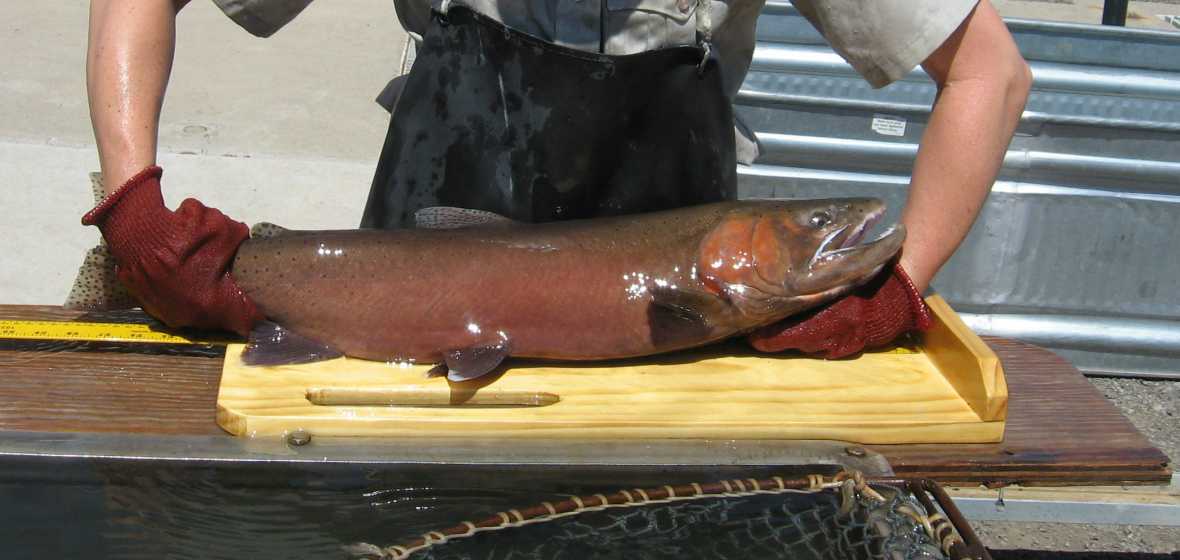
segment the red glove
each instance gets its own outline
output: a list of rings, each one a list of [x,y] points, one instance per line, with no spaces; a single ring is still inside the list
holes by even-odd
[[[930,311],[899,263],[885,269],[871,281],[832,303],[802,317],[793,317],[762,328],[750,334],[747,339],[753,347],[764,352],[776,352],[790,349],[829,359],[842,358],[856,354],[864,350],[886,346],[903,334],[912,331],[926,331],[932,322]]]
[[[171,327],[194,327],[210,329],[227,329],[246,336],[255,322],[263,318],[252,302],[243,294],[228,272],[239,245],[249,236],[248,227],[193,199],[186,199],[174,213],[164,206],[160,184],[161,168],[152,166],[135,175],[82,218],[83,225],[98,225],[117,263],[117,276],[148,313],[158,318]]]

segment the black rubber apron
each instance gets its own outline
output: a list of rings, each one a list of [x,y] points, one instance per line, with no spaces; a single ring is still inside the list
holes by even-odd
[[[651,211],[736,198],[736,174],[732,106],[723,92],[719,66],[698,46],[675,47],[625,56],[603,55],[557,46],[514,30],[466,8],[452,7],[445,15],[435,14],[395,108],[362,221],[362,227],[394,228],[412,226],[414,211],[429,206],[453,206],[491,211],[519,220],[537,222]]]

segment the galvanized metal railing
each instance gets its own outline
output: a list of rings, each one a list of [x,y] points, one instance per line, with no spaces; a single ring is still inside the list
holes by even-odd
[[[1054,349],[1089,373],[1180,378],[1180,157],[1180,33],[1024,20],[1006,21],[1034,73],[1034,88],[992,194],[969,238],[932,284],[979,332],[1025,339]],[[758,135],[763,153],[754,165],[740,169],[740,192],[747,197],[878,196],[888,200],[894,220],[905,199],[911,165],[928,118],[936,87],[919,69],[887,88],[872,90],[788,3],[771,1],[759,19],[758,44],[751,70],[737,99],[737,113]]]

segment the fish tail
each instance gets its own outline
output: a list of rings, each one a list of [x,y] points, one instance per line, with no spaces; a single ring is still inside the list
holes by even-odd
[[[100,238],[99,244],[86,252],[69,293],[63,305],[66,309],[95,310],[110,310],[134,308],[140,306],[117,279],[114,258],[110,253],[105,241]],[[99,204],[105,196],[101,174],[93,171],[89,176],[95,205]]]
[[[63,304],[64,308],[93,311],[128,309],[140,306],[118,279],[116,273],[116,261],[106,244],[100,237],[99,244],[86,252],[71,288]],[[271,223],[261,222],[251,228],[251,238],[267,238],[287,234],[289,230]],[[89,176],[95,205],[99,204],[105,196],[101,174],[93,171]]]

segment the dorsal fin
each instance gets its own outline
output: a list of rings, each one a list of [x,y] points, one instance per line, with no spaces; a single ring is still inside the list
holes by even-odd
[[[470,227],[503,226],[520,223],[496,213],[481,210],[444,206],[437,206],[419,209],[414,213],[415,227],[422,229],[454,229]]]

